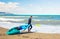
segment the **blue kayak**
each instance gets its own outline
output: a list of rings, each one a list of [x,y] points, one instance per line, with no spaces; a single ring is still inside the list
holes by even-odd
[[[19,31],[17,28],[16,30],[16,27],[10,29],[5,33],[8,35],[18,34],[22,32],[20,30],[25,30],[31,25],[26,24],[24,25],[19,26]]]

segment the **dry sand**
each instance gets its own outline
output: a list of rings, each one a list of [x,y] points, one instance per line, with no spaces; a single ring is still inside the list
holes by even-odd
[[[6,35],[5,33],[7,30],[8,29],[0,28],[0,39],[60,39],[60,34],[52,34],[40,33],[31,33],[33,32],[29,33],[25,32],[25,33],[13,35]]]

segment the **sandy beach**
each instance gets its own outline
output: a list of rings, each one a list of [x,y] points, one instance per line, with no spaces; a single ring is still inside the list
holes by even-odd
[[[8,30],[0,27],[0,39],[60,39],[60,34],[49,34],[43,33],[39,33],[29,32],[31,33],[25,32],[21,34],[11,35],[7,35],[4,33]]]

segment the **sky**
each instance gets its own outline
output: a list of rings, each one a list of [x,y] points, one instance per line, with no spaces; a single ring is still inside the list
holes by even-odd
[[[24,14],[37,15],[60,15],[60,0],[0,0],[0,12],[6,12],[16,14]]]

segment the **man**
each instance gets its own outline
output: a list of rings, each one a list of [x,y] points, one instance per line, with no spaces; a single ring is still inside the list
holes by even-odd
[[[32,16],[30,16],[29,20],[28,18],[28,23],[30,26],[28,27],[28,31],[29,33],[32,28],[31,19],[32,21]]]

